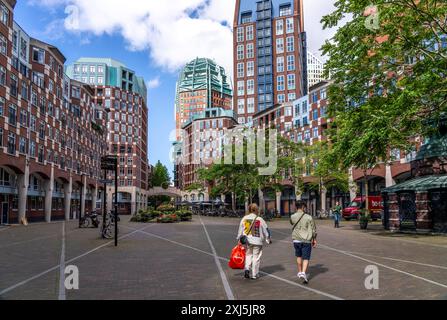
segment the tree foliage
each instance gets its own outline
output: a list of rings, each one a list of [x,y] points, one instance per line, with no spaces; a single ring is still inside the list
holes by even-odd
[[[321,20],[325,28],[334,27],[349,15],[352,19],[339,29],[333,38],[324,44],[323,53],[329,56],[326,71],[333,81],[328,93],[330,102],[329,115],[335,119],[335,125],[330,135],[335,159],[346,168],[353,166],[365,169],[373,168],[378,162],[389,160],[389,150],[397,148],[404,150],[412,149],[412,137],[430,135],[432,128],[425,123],[428,118],[438,119],[441,113],[447,111],[447,5],[446,1],[424,0],[374,0],[379,14],[379,28],[373,29],[365,27],[365,10],[370,4],[370,0],[338,0],[336,4],[336,10]]]

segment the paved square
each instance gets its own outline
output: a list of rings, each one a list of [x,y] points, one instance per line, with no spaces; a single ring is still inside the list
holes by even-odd
[[[331,221],[317,221],[319,246],[314,252],[310,270],[310,284],[304,287],[296,278],[296,268],[290,233],[291,228],[286,219],[270,222],[274,243],[265,247],[261,268],[262,276],[258,281],[245,280],[241,271],[228,269],[227,262],[230,252],[236,243],[238,219],[201,217],[194,216],[193,222],[177,224],[141,224],[128,222],[126,217],[120,224],[120,247],[114,248],[113,241],[101,240],[97,229],[77,229],[77,222],[42,224],[34,224],[27,227],[0,228],[0,299],[183,299],[192,300],[215,299],[283,300],[324,299],[447,299],[447,237],[392,236],[379,231],[359,231],[356,222],[342,222],[342,229],[333,229]],[[66,290],[63,285],[62,272],[68,264],[78,267],[80,275],[80,290]],[[370,265],[378,266],[380,274],[379,290],[367,290],[364,284],[366,277],[365,268]]]

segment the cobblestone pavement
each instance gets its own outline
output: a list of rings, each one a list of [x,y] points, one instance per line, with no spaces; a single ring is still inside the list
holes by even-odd
[[[273,244],[264,248],[261,268],[262,277],[256,281],[244,279],[241,271],[228,269],[227,263],[230,252],[236,243],[237,219],[201,217],[195,216],[193,222],[177,224],[140,224],[127,222],[125,217],[120,224],[120,245],[115,249],[113,241],[100,239],[98,229],[78,229],[76,222],[31,225],[27,227],[0,228],[0,299],[45,299],[177,299],[198,300],[211,299],[278,300],[329,299],[447,299],[447,237],[396,236],[382,232],[376,224],[371,227],[372,231],[361,232],[355,222],[342,222],[342,229],[334,229],[330,221],[317,221],[319,246],[314,250],[310,270],[310,285],[304,286],[295,278],[297,273],[290,233],[291,228],[287,220],[280,220],[269,223],[274,240]],[[70,265],[79,267],[80,290],[64,290],[63,270]],[[369,290],[365,289],[365,268],[370,265],[378,266],[379,273],[379,290]]]

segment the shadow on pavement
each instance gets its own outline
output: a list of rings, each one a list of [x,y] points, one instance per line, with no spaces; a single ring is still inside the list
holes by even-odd
[[[310,278],[313,279],[317,277],[319,275],[328,272],[329,270],[328,268],[321,264],[317,264],[312,266],[312,265],[309,267],[308,272],[310,274]]]

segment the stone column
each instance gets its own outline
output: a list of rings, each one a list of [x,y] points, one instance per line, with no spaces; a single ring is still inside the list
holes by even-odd
[[[400,230],[400,220],[399,207],[398,198],[397,194],[393,193],[389,193],[388,196],[389,202],[388,200],[389,210],[389,227],[391,231],[396,231]]]
[[[109,212],[114,210],[114,198],[115,188],[113,187],[107,187],[107,206],[106,211]]]
[[[52,204],[53,195],[54,183],[54,168],[52,165],[51,170],[50,180],[45,180],[44,184],[45,194],[45,220],[47,223],[51,222]]]
[[[350,200],[352,201],[356,198],[357,194],[357,186],[354,180],[353,173],[353,168],[349,169],[349,180],[350,196]]]
[[[430,216],[429,205],[429,196],[428,191],[416,192],[416,209],[417,207],[416,216],[416,225],[417,231],[426,232],[430,232],[433,228],[433,222]]]
[[[25,173],[17,176],[18,201],[18,223],[20,224],[22,220],[26,218],[27,202],[28,193],[29,181],[29,166],[30,165],[26,164],[25,169]]]
[[[87,180],[86,176],[83,176],[82,179],[81,196],[81,205],[80,203],[81,209],[80,216],[84,218],[85,212],[86,197],[87,191]]]
[[[96,182],[95,187],[93,193],[94,193],[92,197],[93,198],[92,203],[92,211],[96,211],[97,209],[97,204],[99,188],[98,184]]]
[[[72,178],[70,175],[69,182],[64,184],[64,204],[65,216],[65,220],[68,221],[70,220],[71,203],[72,197]]]
[[[281,204],[282,192],[277,192],[276,195],[276,209],[279,214],[283,213],[281,211]]]
[[[391,166],[390,165],[386,165],[386,188],[387,188],[391,187],[395,185],[395,182],[393,178],[392,179],[392,175]]]
[[[137,208],[137,197],[136,190],[134,190],[131,195],[131,215],[135,215],[137,211],[136,212]]]

